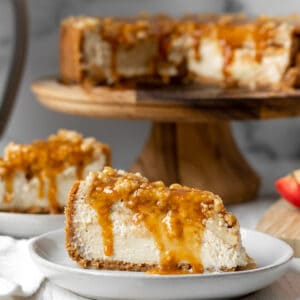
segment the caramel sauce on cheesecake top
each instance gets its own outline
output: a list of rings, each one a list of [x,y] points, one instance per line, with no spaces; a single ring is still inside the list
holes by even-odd
[[[201,245],[205,227],[206,220],[216,214],[222,217],[226,226],[231,227],[235,225],[237,221],[235,217],[226,211],[220,198],[211,192],[190,188],[177,184],[167,187],[160,181],[154,182],[150,182],[145,178],[138,174],[127,173],[107,167],[100,173],[95,173],[92,186],[88,197],[90,205],[94,208],[97,213],[99,225],[102,227],[102,236],[104,247],[104,254],[109,257],[114,254],[114,237],[113,226],[111,216],[112,207],[115,202],[121,201],[133,212],[132,223],[142,222],[146,227],[153,238],[160,254],[160,265],[150,270],[151,273],[168,274],[191,273],[203,273],[203,268],[200,256]]]
[[[83,170],[86,164],[90,163],[94,157],[94,146],[95,140],[91,143],[86,143],[81,135],[74,132],[64,130],[60,130],[57,135],[51,135],[47,141],[35,141],[29,145],[20,145],[13,143],[9,144],[5,151],[5,155],[4,159],[0,159],[0,176],[5,182],[6,193],[5,200],[8,203],[13,195],[13,179],[16,172],[23,171],[28,181],[34,177],[38,178],[39,183],[38,196],[41,199],[46,196],[49,202],[49,208],[51,213],[55,213],[59,212],[59,205],[57,199],[57,187],[56,185],[57,175],[69,166],[75,166],[78,180],[82,178]],[[47,195],[44,195],[46,181],[48,184]],[[106,153],[109,149],[103,144],[103,149]]]
[[[283,23],[281,20],[264,16],[266,17],[258,17],[257,19],[251,20],[242,15],[225,15],[221,16],[215,15],[208,16],[194,15],[186,17],[174,26],[176,34],[173,36],[175,38],[184,34],[191,36],[193,40],[194,56],[195,60],[201,60],[201,55],[199,52],[199,47],[203,39],[212,39],[217,41],[218,45],[222,52],[223,60],[223,66],[222,70],[225,83],[231,85],[231,67],[234,60],[235,50],[240,49],[244,49],[253,50],[255,60],[257,63],[261,63],[263,55],[269,47],[283,47],[277,40],[278,38],[278,29]]]
[[[117,53],[119,47],[128,48],[134,47],[139,43],[150,40],[157,44],[157,54],[153,56],[149,63],[149,67],[153,76],[168,76],[157,73],[158,65],[167,65],[170,63],[169,59],[172,51],[178,51],[178,38],[182,39],[182,43],[179,47],[184,54],[183,65],[186,61],[191,49],[195,60],[201,60],[201,54],[198,49],[204,39],[211,39],[217,42],[223,57],[223,64],[222,71],[225,83],[231,85],[231,69],[237,49],[248,49],[251,57],[252,53],[255,60],[260,65],[264,54],[271,47],[275,49],[284,47],[282,39],[279,37],[280,33],[280,25],[296,27],[292,23],[275,18],[264,16],[253,19],[248,19],[242,15],[188,15],[181,18],[176,18],[161,14],[162,15],[145,15],[129,18],[115,18],[111,17],[101,18],[94,18],[98,21],[99,29],[99,36],[111,45],[111,71],[115,82],[120,81],[121,77],[118,73],[117,58]]]

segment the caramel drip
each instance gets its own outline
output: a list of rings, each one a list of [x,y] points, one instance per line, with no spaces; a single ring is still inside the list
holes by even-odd
[[[6,177],[5,180],[5,191],[4,202],[6,203],[10,203],[13,191],[13,174],[10,172],[9,172]]]
[[[257,26],[255,31],[254,32],[255,47],[256,53],[255,57],[257,62],[261,63],[263,55],[262,55],[265,49],[267,49],[270,45],[270,40],[271,42],[276,31],[273,23],[273,26]],[[276,46],[273,43],[272,47]]]
[[[12,194],[13,190],[13,180],[11,172],[7,177],[5,181],[5,185],[6,191],[8,194]]]
[[[98,19],[101,25],[100,34],[102,39],[108,42],[111,46],[111,70],[114,81],[118,81],[121,77],[117,72],[116,54],[118,47],[133,47],[144,40],[152,39],[157,41],[158,49],[157,53],[149,64],[150,73],[154,76],[162,77],[166,75],[158,73],[158,66],[168,64],[168,57],[173,48],[173,43],[178,38],[182,38],[186,41],[191,38],[192,44],[187,43],[181,46],[183,51],[192,46],[195,60],[201,60],[201,55],[198,50],[203,38],[218,39],[223,55],[223,76],[226,83],[230,82],[232,78],[230,69],[233,61],[236,49],[248,48],[254,49],[256,62],[260,63],[262,59],[264,51],[268,46],[276,41],[277,29],[283,22],[274,18],[261,17],[253,20],[247,20],[246,16],[236,15],[191,15],[180,18],[174,18],[163,15],[152,15],[134,18],[108,18]]]
[[[76,175],[78,180],[82,179],[83,178],[84,164],[82,161],[80,161],[77,163],[76,170]]]
[[[147,17],[134,19],[126,18],[121,18],[117,19],[111,18],[106,18],[102,19],[100,28],[100,35],[102,39],[109,42],[111,49],[111,58],[110,65],[111,75],[115,82],[119,80],[117,60],[117,52],[119,46],[128,47],[132,47],[139,41],[145,40],[147,38],[151,38],[157,41],[159,55],[152,58],[154,59],[149,64],[149,68],[155,75],[158,69],[157,66],[160,61],[166,61],[168,46],[168,36],[171,32],[171,30],[175,21],[166,16],[160,15],[159,16]]]
[[[59,211],[59,205],[56,198],[57,189],[56,188],[56,174],[50,171],[47,175],[48,181],[48,198],[50,209],[51,212],[54,213]]]
[[[230,68],[234,59],[235,50],[249,47],[255,49],[255,59],[257,63],[261,63],[264,51],[265,51],[269,44],[270,40],[272,40],[274,36],[274,26],[268,26],[262,21],[258,21],[251,24],[237,24],[233,23],[217,24],[216,28],[218,36],[223,53],[224,61],[223,70],[223,74],[226,81],[230,81],[231,75]]]
[[[151,273],[168,274],[187,273],[203,273],[203,268],[200,256],[203,233],[205,228],[205,220],[212,216],[215,198],[220,199],[210,192],[192,189],[176,184],[167,187],[161,182],[155,182],[151,183],[141,176],[129,173],[121,174],[107,166],[99,176],[94,178],[93,184],[89,196],[89,203],[97,212],[99,224],[102,229],[102,235],[104,246],[104,252],[106,256],[110,256],[114,254],[113,243],[114,238],[112,224],[110,217],[113,204],[121,200],[133,213],[133,218],[132,222],[142,222],[151,234],[160,253],[160,263],[158,267],[150,271]],[[217,211],[221,214],[226,211],[220,201]],[[182,270],[181,263],[189,264],[190,268]]]
[[[42,199],[44,196],[44,180],[41,174],[37,174],[37,176],[39,183],[39,188],[38,195],[39,199]]]
[[[99,188],[95,188],[97,189],[91,193],[91,204],[93,208],[97,211],[99,225],[103,228],[102,233],[103,242],[104,248],[104,254],[107,256],[112,256],[114,252],[113,243],[114,238],[113,231],[113,225],[110,216],[111,208],[114,202],[118,198],[117,194],[114,195],[113,198],[105,194],[102,189],[102,193],[98,195]]]
[[[50,211],[53,213],[59,213],[59,205],[57,199],[57,188],[56,181],[57,175],[69,166],[75,166],[78,180],[82,178],[84,166],[88,163],[92,161],[94,154],[94,147],[87,145],[83,146],[83,139],[81,135],[73,132],[70,138],[66,137],[67,132],[62,130],[56,135],[50,136],[47,141],[36,141],[29,145],[24,145],[10,144],[6,150],[5,158],[0,161],[0,166],[1,176],[5,181],[6,194],[5,201],[9,201],[13,193],[13,177],[17,171],[24,171],[28,180],[34,177],[38,179],[39,185],[37,198],[43,199],[44,195],[45,183],[48,182],[48,198]]]
[[[221,25],[216,27],[217,31],[218,37],[223,54],[223,76],[227,84],[231,77],[230,68],[234,58],[234,51],[239,48],[242,48],[244,43],[247,36],[248,31],[244,28],[232,26],[221,26]]]

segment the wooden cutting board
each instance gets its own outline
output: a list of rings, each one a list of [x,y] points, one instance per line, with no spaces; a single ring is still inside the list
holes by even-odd
[[[269,209],[257,225],[257,229],[261,231],[269,234],[273,236],[281,239],[288,243],[294,250],[295,254],[295,257],[300,257],[300,209],[296,208],[283,200],[279,200]]]

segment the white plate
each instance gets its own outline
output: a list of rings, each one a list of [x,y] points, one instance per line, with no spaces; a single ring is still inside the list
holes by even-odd
[[[292,262],[290,266],[291,269],[299,273],[300,273],[300,258],[293,258]]]
[[[8,235],[19,238],[27,238],[32,237],[51,231],[64,228],[64,215],[62,214],[57,215],[43,214],[26,214],[18,213],[0,212],[0,235]]]
[[[167,299],[205,299],[235,297],[247,294],[265,287],[270,284],[284,274],[293,255],[291,247],[279,240],[265,234],[250,230],[242,229],[243,242],[250,256],[254,258],[258,265],[257,269],[253,270],[218,274],[170,275],[150,275],[140,272],[112,271],[85,269],[79,268],[69,257],[64,247],[64,234],[62,230],[52,232],[33,239],[30,244],[30,252],[34,261],[43,273],[56,284],[83,296],[98,299]]]

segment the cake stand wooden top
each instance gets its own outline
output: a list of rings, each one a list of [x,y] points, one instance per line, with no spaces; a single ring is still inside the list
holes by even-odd
[[[64,85],[53,79],[36,80],[32,85],[32,89],[41,103],[51,109],[65,113],[106,118],[135,119],[144,119],[163,122],[202,122],[234,120],[246,120],[291,117],[300,115],[300,90],[295,90],[272,92],[265,91],[253,92],[247,90],[235,89],[229,90],[191,86],[142,87],[137,88],[129,87],[116,87],[98,86],[87,90],[78,85]]]

